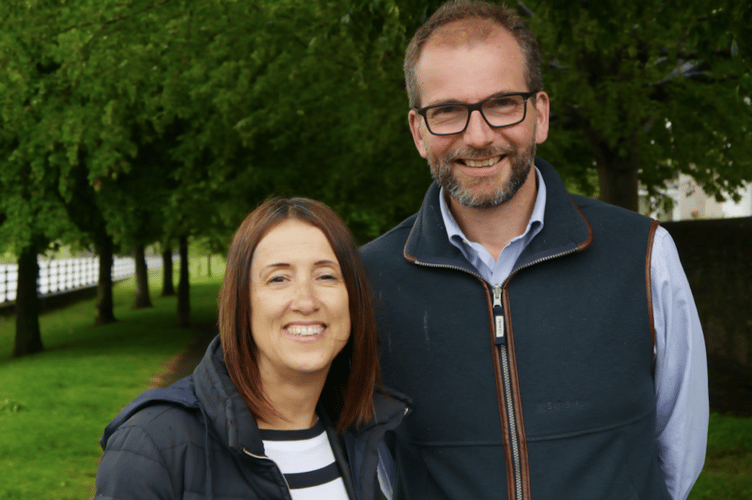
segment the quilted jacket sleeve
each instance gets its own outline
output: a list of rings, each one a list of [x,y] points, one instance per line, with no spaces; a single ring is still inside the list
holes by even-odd
[[[167,466],[159,450],[148,433],[142,427],[124,426],[119,429],[109,438],[97,472],[95,500],[170,500],[174,499],[172,480]]]

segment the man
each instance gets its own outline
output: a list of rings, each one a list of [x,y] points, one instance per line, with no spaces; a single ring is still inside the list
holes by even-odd
[[[434,179],[418,213],[361,249],[380,305],[384,383],[414,398],[414,412],[395,433],[393,445],[398,473],[395,498],[512,499],[685,499],[704,463],[708,417],[707,378],[704,344],[696,309],[673,243],[666,231],[646,217],[584,197],[568,194],[554,168],[535,156],[536,145],[547,140],[550,97],[543,91],[537,42],[524,21],[509,9],[480,2],[445,3],[418,31],[406,52],[405,73],[410,103],[409,124],[418,152],[427,159]]]

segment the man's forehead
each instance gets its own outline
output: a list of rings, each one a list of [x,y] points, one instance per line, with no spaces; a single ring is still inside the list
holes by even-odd
[[[492,20],[488,19],[472,18],[453,22],[439,28],[431,35],[426,44],[445,47],[472,46],[484,42],[495,33],[504,32],[504,28]]]

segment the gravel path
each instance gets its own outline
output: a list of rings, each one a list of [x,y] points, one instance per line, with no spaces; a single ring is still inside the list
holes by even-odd
[[[163,366],[162,371],[151,379],[150,388],[162,387],[166,387],[179,380],[191,374],[197,364],[201,361],[208,346],[212,339],[218,334],[217,326],[214,322],[209,324],[198,324],[191,327],[195,332],[194,336],[185,348]]]

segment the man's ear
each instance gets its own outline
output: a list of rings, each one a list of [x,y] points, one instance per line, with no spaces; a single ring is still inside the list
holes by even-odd
[[[542,91],[537,93],[535,102],[536,122],[536,144],[542,144],[547,139],[549,127],[549,120],[550,104],[548,96],[545,92]]]
[[[425,146],[424,131],[420,121],[421,118],[415,110],[411,110],[408,115],[409,124],[416,148],[423,158],[427,158],[427,151]]]

